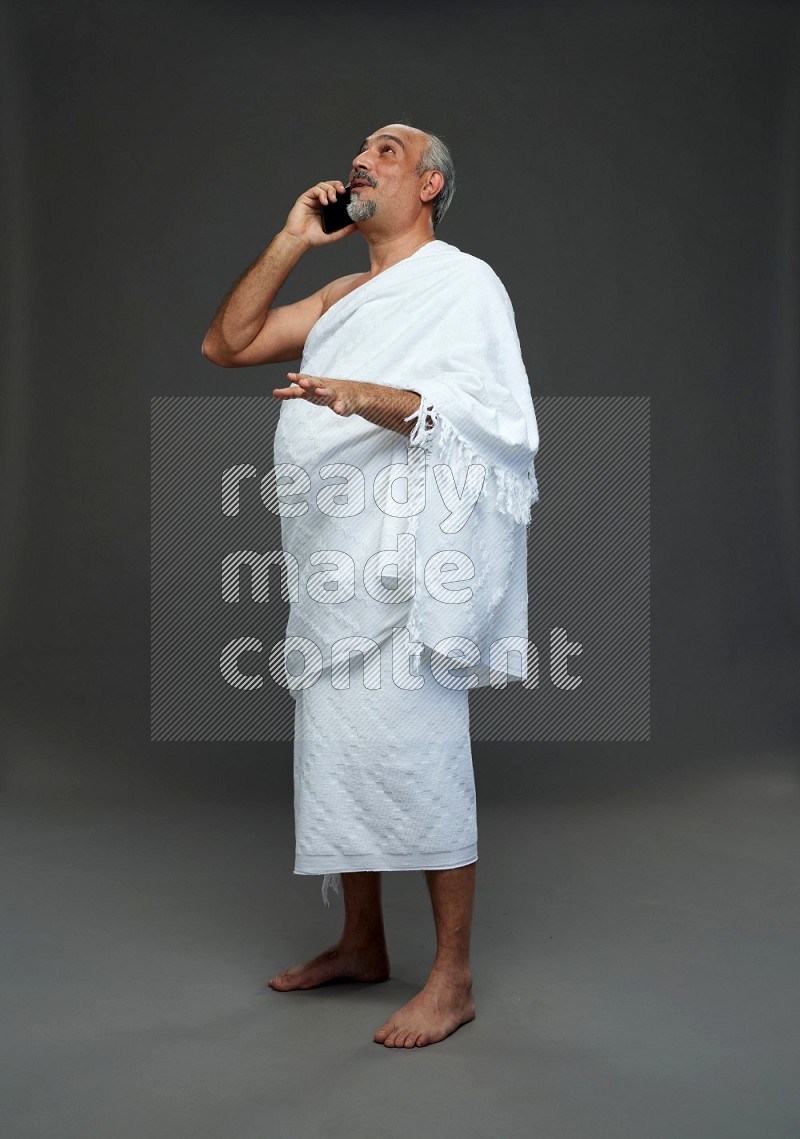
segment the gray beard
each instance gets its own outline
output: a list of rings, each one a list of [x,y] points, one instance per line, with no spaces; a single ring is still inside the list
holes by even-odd
[[[374,199],[359,200],[352,197],[350,203],[346,206],[346,211],[352,222],[362,222],[374,216],[378,205]]]

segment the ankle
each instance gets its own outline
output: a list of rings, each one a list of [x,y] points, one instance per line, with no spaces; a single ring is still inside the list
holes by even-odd
[[[338,949],[344,951],[378,955],[387,953],[387,944],[383,928],[366,932],[362,930],[352,931],[344,930],[337,944]]]
[[[446,982],[450,985],[471,989],[473,978],[472,970],[469,961],[459,960],[454,961],[445,959],[436,959],[431,969],[429,980]]]

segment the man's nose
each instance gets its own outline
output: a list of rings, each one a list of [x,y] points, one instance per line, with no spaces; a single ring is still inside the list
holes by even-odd
[[[352,168],[355,171],[369,171],[370,167],[370,161],[366,152],[359,152],[355,157],[353,161]]]

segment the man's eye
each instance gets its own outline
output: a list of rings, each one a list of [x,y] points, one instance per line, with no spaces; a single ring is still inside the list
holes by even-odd
[[[393,152],[391,153],[395,153],[394,148],[387,144],[385,144],[383,148],[383,150],[389,150]]]

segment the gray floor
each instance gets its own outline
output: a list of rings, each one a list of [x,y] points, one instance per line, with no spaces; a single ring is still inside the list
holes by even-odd
[[[63,749],[81,750],[81,729],[52,728],[49,736],[7,723],[7,801],[2,828],[5,1133],[15,1139],[120,1139],[148,1137],[469,1136],[535,1136],[539,1139],[771,1139],[800,1136],[798,956],[799,784],[794,756],[778,753],[668,771],[587,757],[555,768],[526,799],[508,792],[515,765],[498,781],[489,755],[476,756],[479,791],[478,891],[473,938],[477,1018],[440,1044],[406,1052],[374,1044],[372,1032],[423,984],[432,954],[433,932],[424,879],[419,873],[386,874],[383,882],[393,970],[390,982],[278,994],[264,986],[274,971],[314,954],[336,938],[341,918],[341,899],[323,909],[318,878],[294,877],[289,761],[272,762],[252,789],[219,748],[214,777],[200,747],[185,746],[183,765],[204,768],[196,780],[144,771],[114,795],[115,744],[94,756],[94,793],[61,762]]]

